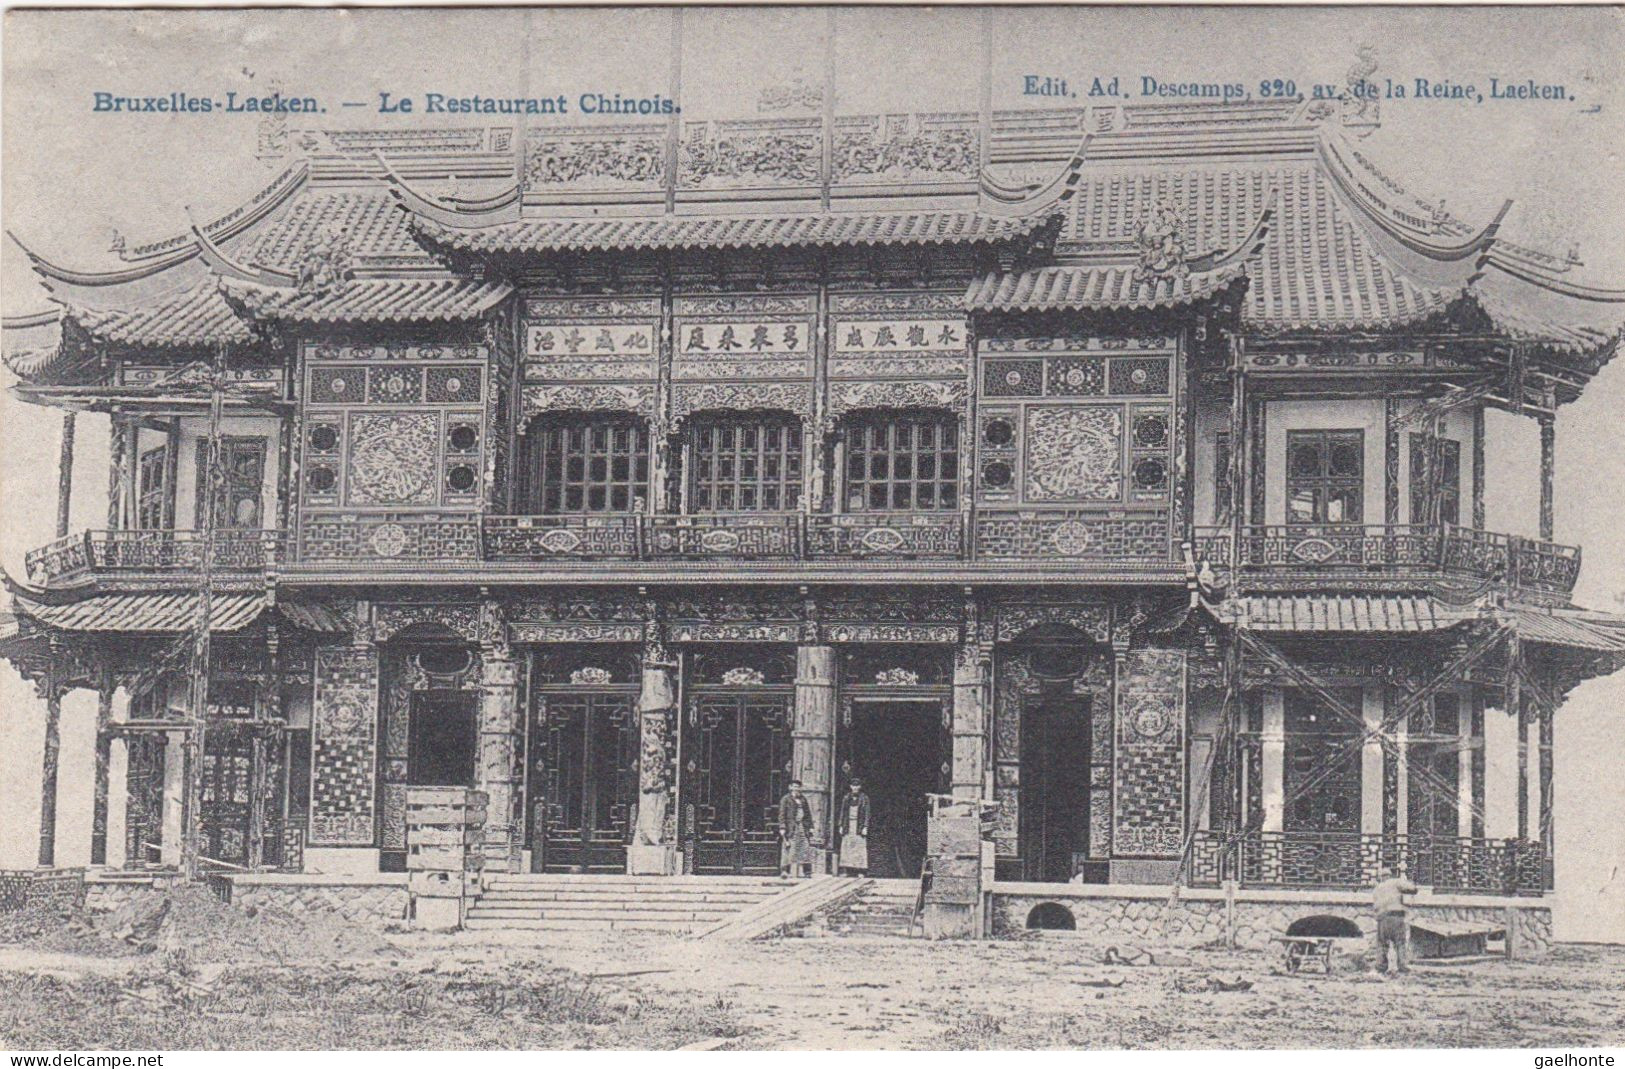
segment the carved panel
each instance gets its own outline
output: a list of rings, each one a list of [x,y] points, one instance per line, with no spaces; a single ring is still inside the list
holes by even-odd
[[[820,180],[823,136],[820,119],[685,123],[679,154],[678,184],[683,188],[714,189],[816,185]]]
[[[1047,407],[1028,408],[1026,419],[1025,495],[1029,501],[1116,501],[1122,494],[1123,415],[1118,407],[1095,406]]]
[[[847,184],[936,181],[969,181],[977,178],[980,168],[979,132],[974,115],[890,115],[882,116],[843,117],[836,122],[831,163],[831,182]]]
[[[964,413],[967,396],[967,387],[964,381],[916,381],[832,383],[829,392],[828,412],[832,419],[852,410],[871,408],[932,408]]]
[[[373,649],[334,648],[317,650],[312,723],[313,748],[310,841],[312,845],[341,846],[367,846],[373,843],[376,811],[375,789],[378,707],[378,661]]]
[[[1121,663],[1116,711],[1114,854],[1121,855],[1174,857],[1182,851],[1185,815],[1184,792],[1185,654],[1184,650],[1146,649],[1129,652]]]
[[[525,141],[524,184],[526,191],[545,194],[557,190],[619,192],[645,190],[658,191],[665,182],[666,130],[664,124],[648,123],[605,130],[600,127],[545,127],[532,130]]]
[[[350,451],[345,475],[349,505],[428,505],[437,501],[439,417],[435,412],[358,413],[351,417],[349,432]]]
[[[656,413],[657,391],[655,384],[651,382],[638,384],[596,384],[524,385],[521,390],[521,407],[526,420],[542,412],[567,410],[632,412],[653,419]]]
[[[724,383],[680,384],[673,387],[672,420],[678,422],[695,412],[712,410],[731,411],[774,409],[787,411],[810,421],[813,413],[813,388],[811,382],[763,382],[759,383]]]
[[[1111,641],[1112,612],[1110,605],[1075,603],[1012,603],[998,605],[996,612],[997,620],[997,642],[1013,642],[1028,631],[1045,624],[1064,624],[1074,628],[1104,646]]]

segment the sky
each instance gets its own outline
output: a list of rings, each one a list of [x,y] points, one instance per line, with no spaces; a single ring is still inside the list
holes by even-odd
[[[680,104],[684,121],[799,113],[758,111],[761,90],[798,79],[819,85],[833,55],[838,114],[976,110],[981,102],[983,18],[992,37],[991,98],[997,110],[1057,104],[1022,94],[1026,75],[1062,77],[1077,92],[1098,75],[1137,91],[1141,82],[1238,82],[1256,97],[1263,81],[1342,84],[1362,44],[1376,55],[1375,83],[1536,83],[1565,87],[1564,101],[1382,100],[1382,126],[1359,144],[1360,151],[1410,190],[1468,222],[1484,222],[1511,197],[1504,237],[1561,253],[1577,246],[1593,282],[1625,287],[1625,12],[1617,8],[1381,8],[1296,9],[1018,8],[984,13],[976,9],[692,9],[682,15]],[[189,207],[204,218],[233,209],[268,182],[277,166],[254,160],[256,125],[253,117],[93,113],[96,91],[120,95],[264,93],[273,85],[332,104],[322,126],[421,126],[432,119],[337,106],[397,95],[671,94],[673,21],[671,10],[364,10],[9,12],[4,16],[3,215],[6,228],[52,259],[83,267],[104,265],[115,228],[133,245],[177,234]],[[1625,794],[1617,785],[1625,747],[1619,712],[1625,685],[1609,679],[1581,687],[1558,718],[1559,884],[1572,908],[1559,911],[1560,932],[1625,940]],[[1612,609],[1625,592],[1625,510],[1614,488],[1625,484],[1617,415],[1625,398],[1625,372],[1615,363],[1558,419],[1557,538],[1586,550],[1577,602]],[[8,393],[0,401],[5,448],[0,471],[0,562],[19,575],[23,551],[50,539],[58,414],[21,405]],[[1489,528],[1536,534],[1537,441],[1532,423],[1491,416]],[[7,668],[0,677],[0,813],[24,813],[37,771],[39,713]],[[105,431],[97,419],[81,419],[75,527],[101,526]],[[41,307],[41,294],[13,244],[0,251],[0,292],[8,316]],[[0,820],[0,867],[29,860],[30,819]],[[89,752],[86,725],[70,717],[69,758]],[[433,116],[434,126],[459,125],[455,117]]]

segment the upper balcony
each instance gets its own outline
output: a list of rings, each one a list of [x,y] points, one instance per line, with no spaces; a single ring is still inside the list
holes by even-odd
[[[1350,587],[1393,580],[1456,576],[1501,583],[1512,589],[1567,597],[1575,587],[1581,564],[1580,548],[1451,525],[1386,525],[1326,524],[1318,525],[1243,525],[1236,559],[1242,586],[1306,586],[1337,584]],[[1195,554],[1222,574],[1231,567],[1233,530],[1228,527],[1198,527]]]
[[[1050,510],[977,508],[963,511],[814,514],[784,512],[646,516],[621,514],[465,515],[454,521],[469,532],[433,546],[419,541],[402,517],[387,517],[349,541],[330,540],[301,554],[279,531],[232,529],[214,532],[213,573],[222,580],[253,580],[272,570],[370,573],[391,563],[421,571],[424,565],[460,572],[522,572],[527,566],[590,573],[629,564],[684,566],[708,563],[906,568],[924,578],[941,572],[1005,574],[1066,575],[1080,581],[1132,577],[1135,581],[1183,576],[1182,554],[1153,519]],[[1243,526],[1239,548],[1240,586],[1256,589],[1352,588],[1453,577],[1492,582],[1539,597],[1567,597],[1581,567],[1579,548],[1449,525]],[[203,559],[203,535],[193,530],[84,531],[27,553],[27,578],[37,586],[68,587],[109,580],[154,583],[197,574]],[[1195,556],[1222,574],[1230,570],[1232,530],[1201,526],[1196,531]],[[383,553],[381,531],[408,548]],[[453,521],[442,515],[434,523],[441,533]]]
[[[65,536],[26,554],[25,563],[29,582],[41,586],[70,586],[98,579],[160,580],[181,575],[196,575],[204,559],[204,533],[187,530],[99,530]],[[212,570],[220,578],[249,578],[260,576],[281,558],[281,532],[259,529],[223,529],[213,533]]]

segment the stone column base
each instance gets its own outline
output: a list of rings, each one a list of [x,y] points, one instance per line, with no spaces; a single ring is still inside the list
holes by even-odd
[[[676,846],[670,844],[654,845],[643,845],[634,843],[627,846],[627,871],[629,875],[675,875],[678,871]]]

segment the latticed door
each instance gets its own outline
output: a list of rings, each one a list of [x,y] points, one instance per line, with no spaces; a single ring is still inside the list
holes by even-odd
[[[694,698],[685,767],[690,771],[689,803],[692,808],[694,871],[701,873],[773,874],[779,867],[778,803],[786,788],[791,754],[790,718],[792,697],[788,690],[765,688],[744,693],[697,693]]]
[[[126,829],[126,867],[142,867],[159,863],[162,831],[162,810],[165,740],[160,736],[133,734],[127,737],[128,768],[126,780],[127,790]]]
[[[246,865],[248,861],[248,831],[251,813],[252,743],[246,733],[217,729],[209,733],[203,758],[201,784],[202,852],[206,858],[234,865]]]
[[[637,794],[637,726],[634,691],[550,693],[538,697],[543,749],[540,762],[544,795],[541,818],[541,870],[546,871],[624,872],[631,813]]]

